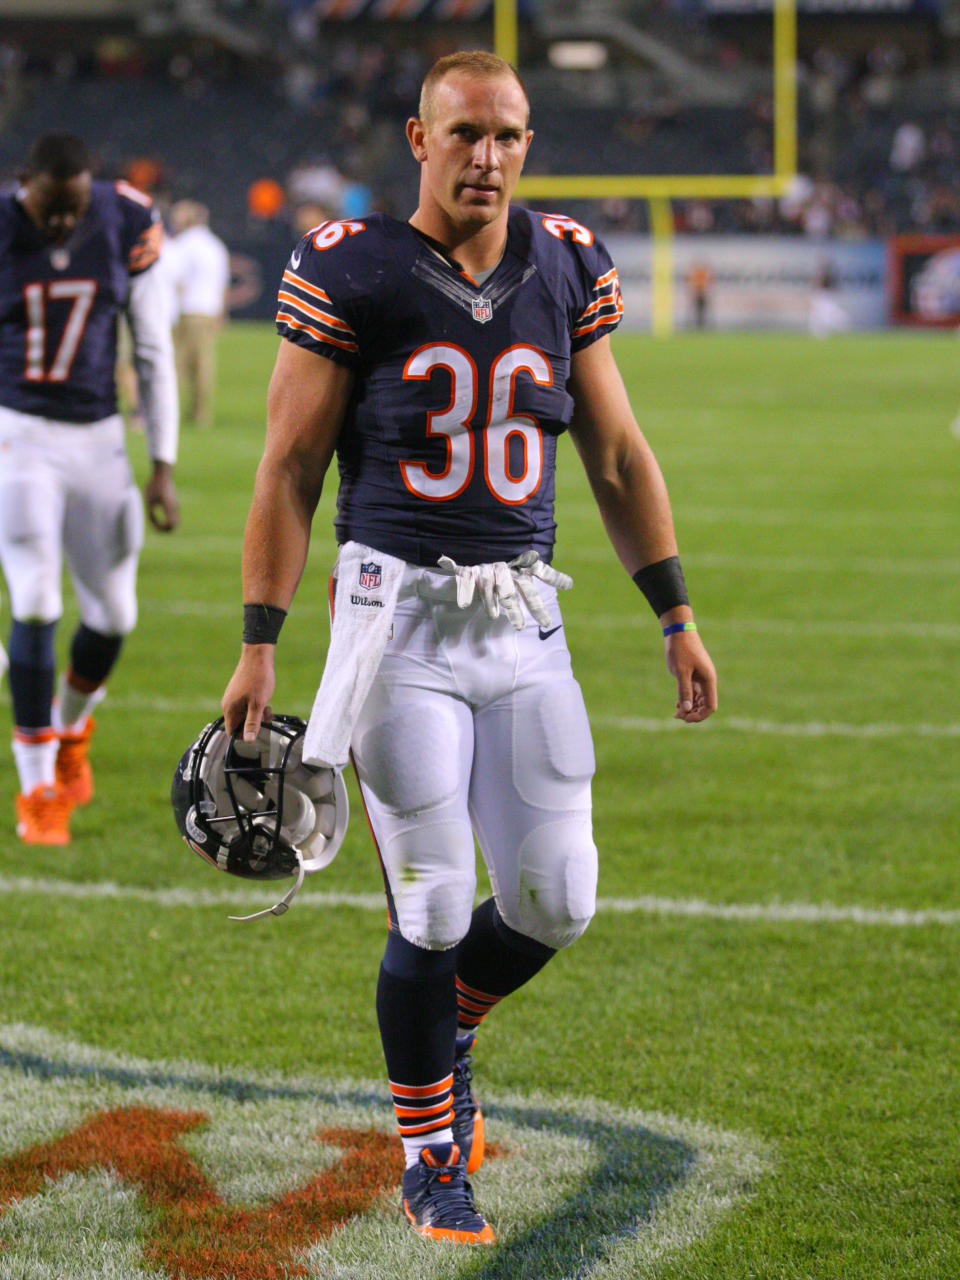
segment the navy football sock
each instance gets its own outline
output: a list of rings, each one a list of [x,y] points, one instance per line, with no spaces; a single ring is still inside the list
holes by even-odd
[[[9,678],[14,724],[20,729],[42,729],[50,726],[55,676],[55,643],[56,621],[42,624],[13,621],[9,645]]]
[[[70,659],[71,675],[76,676],[89,692],[99,687],[106,680],[118,657],[123,641],[123,636],[98,633],[81,622],[71,640]]]
[[[424,1146],[450,1125],[452,1118],[451,1085],[457,1017],[455,982],[456,949],[436,952],[414,946],[395,933],[390,933],[379,975],[377,993],[377,1011],[380,1033],[401,1137]]]
[[[458,948],[456,981],[459,1012],[458,1025],[461,1033],[476,1030],[484,1017],[501,999],[529,981],[555,954],[555,950],[510,928],[502,919],[492,898],[475,908],[468,933]]]

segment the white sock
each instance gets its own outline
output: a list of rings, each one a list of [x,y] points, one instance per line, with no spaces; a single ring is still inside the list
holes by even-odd
[[[14,738],[12,745],[14,758],[20,782],[21,793],[27,795],[39,785],[53,786],[55,777],[55,765],[59,742],[53,735],[49,740],[38,742],[27,742]]]
[[[423,1136],[406,1138],[401,1139],[404,1147],[406,1162],[406,1169],[418,1164],[419,1155],[424,1146],[446,1143],[454,1143],[452,1128],[446,1127],[428,1135],[430,1141],[424,1142]]]
[[[59,731],[81,732],[91,711],[106,695],[106,690],[102,685],[90,693],[76,689],[69,681],[65,672],[61,674],[58,681],[57,692],[53,709],[53,725]]]

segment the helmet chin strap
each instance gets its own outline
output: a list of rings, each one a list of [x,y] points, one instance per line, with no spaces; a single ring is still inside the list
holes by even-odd
[[[306,874],[322,869],[326,864],[325,860],[318,858],[305,860],[300,849],[294,846],[291,850],[296,854],[298,866],[297,874],[295,882],[285,895],[273,906],[245,916],[228,916],[231,921],[246,922],[272,915],[280,916],[288,910],[301,887]]]

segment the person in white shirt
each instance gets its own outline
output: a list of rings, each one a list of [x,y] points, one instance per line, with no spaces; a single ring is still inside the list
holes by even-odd
[[[170,221],[174,234],[164,255],[172,289],[175,316],[174,343],[184,421],[202,429],[211,425],[216,374],[216,351],[218,335],[226,314],[226,302],[230,279],[229,253],[225,245],[208,227],[209,210],[204,205],[192,200],[182,200],[171,206]]]

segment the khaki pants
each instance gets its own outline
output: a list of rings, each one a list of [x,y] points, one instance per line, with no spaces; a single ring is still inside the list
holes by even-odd
[[[216,344],[222,321],[221,317],[195,314],[182,314],[176,323],[173,334],[178,380],[184,417],[198,427],[207,427],[211,424],[216,373]]]

